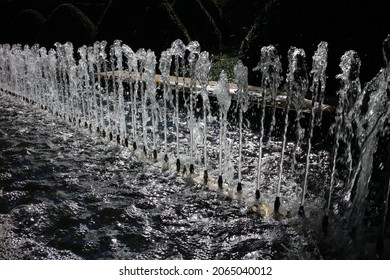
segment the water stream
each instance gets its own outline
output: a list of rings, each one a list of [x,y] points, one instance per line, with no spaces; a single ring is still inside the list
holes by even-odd
[[[107,42],[96,42],[93,47],[81,47],[76,54],[71,43],[58,44],[50,51],[38,46],[0,45],[0,102],[4,113],[1,117],[1,194],[1,236],[4,241],[0,253],[6,258],[205,258],[356,258],[388,255],[388,226],[387,222],[388,172],[382,167],[388,159],[379,156],[388,133],[390,108],[388,96],[389,70],[386,39],[384,43],[385,66],[361,91],[359,76],[360,63],[355,52],[347,52],[341,59],[340,89],[335,124],[324,139],[315,138],[314,126],[324,130],[323,119],[332,120],[332,111],[324,112],[325,77],[327,58],[327,44],[322,41],[313,57],[312,72],[307,71],[305,51],[292,46],[288,54],[289,65],[284,85],[280,58],[274,46],[263,47],[258,69],[262,75],[260,92],[251,91],[248,85],[248,69],[240,62],[234,67],[236,88],[232,88],[223,71],[216,86],[211,86],[208,75],[212,62],[208,52],[201,51],[198,42],[192,42],[187,46],[179,39],[157,59],[154,51],[141,49],[136,52],[118,40],[106,51]],[[385,178],[384,184],[377,186],[381,180],[375,174]],[[267,116],[267,105],[271,105],[271,116]],[[156,76],[157,68],[161,71],[161,79]],[[382,191],[385,199],[377,198]],[[309,94],[313,100],[304,99]]]

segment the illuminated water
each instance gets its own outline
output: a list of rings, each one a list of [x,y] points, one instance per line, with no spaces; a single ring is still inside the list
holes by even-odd
[[[257,68],[263,74],[261,95],[249,94],[247,68],[239,61],[234,68],[237,90],[228,89],[226,77],[222,74],[213,96],[209,96],[208,75],[212,62],[208,52],[201,52],[197,41],[185,46],[179,39],[162,55],[159,66],[154,51],[141,49],[135,52],[119,41],[114,42],[106,55],[106,42],[96,42],[93,47],[81,47],[76,56],[71,43],[56,44],[56,50],[47,50],[38,46],[0,45],[0,107],[2,111],[0,126],[1,159],[0,164],[0,238],[0,255],[4,258],[170,259],[266,259],[375,258],[377,253],[382,257],[389,255],[387,216],[390,170],[385,166],[390,148],[386,146],[390,108],[388,97],[390,38],[384,41],[385,67],[361,90],[360,85],[358,56],[353,62],[347,52],[341,59],[339,101],[335,117],[332,112],[322,116],[322,106],[326,78],[327,46],[323,41],[313,57],[312,78],[307,74],[304,50],[291,47],[288,56],[288,69],[283,86],[278,52],[270,45],[267,57],[262,57]],[[156,83],[156,67],[162,71],[161,81]],[[313,102],[303,99],[306,94],[312,94]],[[336,120],[329,134],[327,126]],[[169,74],[173,75],[174,83],[169,82]]]
[[[258,259],[321,258],[315,235],[311,235],[297,217],[287,220],[279,220],[250,213],[246,205],[236,200],[231,201],[181,175],[176,176],[176,172],[164,170],[134,156],[131,150],[117,145],[114,141],[107,143],[95,134],[90,134],[87,129],[76,129],[35,106],[28,105],[6,95],[0,97],[0,106],[3,112],[0,118],[0,143],[1,147],[0,174],[1,194],[0,257],[16,259],[53,259],[72,258],[105,259]],[[255,174],[256,165],[250,166],[248,162],[243,174]],[[244,154],[254,152],[249,149]]]

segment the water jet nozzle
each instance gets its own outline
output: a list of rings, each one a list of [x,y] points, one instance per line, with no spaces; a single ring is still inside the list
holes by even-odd
[[[127,137],[125,140],[125,146],[128,147],[129,145]]]
[[[179,172],[180,170],[180,164],[181,166],[180,161],[180,159],[177,159],[176,162],[176,171]]]
[[[208,182],[208,171],[206,170],[204,170],[204,175],[203,176],[204,180],[204,184],[207,184]]]
[[[223,184],[223,180],[222,175],[219,175],[218,182],[219,189],[220,188],[222,188]]]
[[[153,157],[156,161],[157,159],[157,151],[155,148],[153,151]]]
[[[279,213],[280,205],[281,205],[280,198],[281,197],[277,196],[274,203],[274,211],[275,213]]]
[[[104,129],[102,133],[103,138],[107,137],[106,136],[106,133]]]
[[[133,150],[136,150],[137,149],[137,145],[136,142],[133,142]]]
[[[255,192],[255,196],[257,200],[260,199],[260,191],[257,189]]]
[[[165,154],[164,159],[164,160],[167,164],[168,160],[168,156],[169,155]]]
[[[190,170],[190,174],[194,174],[194,164],[191,163],[189,168]]]
[[[242,184],[240,181],[237,186],[237,191],[240,192],[242,191]]]
[[[117,143],[120,144],[120,137],[121,136],[117,135]]]
[[[146,146],[143,146],[143,150],[145,157],[147,154]]]
[[[298,213],[300,216],[304,216],[305,214],[304,206],[302,205],[301,205],[298,211]]]
[[[327,230],[329,222],[328,216],[329,215],[325,214],[322,221],[322,230],[325,231]]]
[[[85,128],[88,128],[88,123],[86,121],[84,124]]]
[[[113,139],[113,135],[111,131],[109,135],[110,141],[114,140]]]

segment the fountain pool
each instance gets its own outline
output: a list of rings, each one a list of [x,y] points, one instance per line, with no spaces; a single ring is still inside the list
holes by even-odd
[[[335,114],[322,115],[326,80],[327,44],[322,42],[314,55],[311,72],[307,71],[306,55],[303,49],[291,48],[288,55],[289,64],[285,82],[276,48],[264,46],[258,68],[262,75],[260,93],[250,92],[247,81],[248,68],[238,62],[235,68],[237,89],[232,91],[223,72],[215,89],[210,89],[208,74],[212,62],[210,56],[195,41],[186,46],[178,39],[158,60],[151,50],[134,51],[117,40],[106,54],[106,42],[96,42],[93,47],[81,47],[75,55],[71,43],[56,44],[56,50],[4,45],[0,47],[1,123],[1,222],[0,233],[3,240],[0,251],[3,258],[85,259],[308,259],[331,258],[372,258],[388,256],[388,228],[387,217],[388,181],[385,157],[377,156],[387,136],[389,105],[387,94],[388,77],[386,67],[361,90],[359,78],[360,63],[357,54],[347,52],[341,59],[339,102]],[[330,135],[323,126],[325,118],[336,118]],[[156,81],[157,66],[161,74],[160,80]],[[305,95],[312,96],[312,101],[305,100]],[[378,174],[387,180],[378,180]]]

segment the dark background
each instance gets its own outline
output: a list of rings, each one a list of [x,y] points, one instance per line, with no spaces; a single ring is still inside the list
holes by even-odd
[[[357,1],[341,0],[337,1],[269,0],[141,0],[137,1],[121,0],[75,0],[71,1],[51,0],[0,0],[0,43],[38,44],[51,48],[55,42],[72,41],[76,47],[86,44],[91,44],[96,40],[106,40],[110,43],[117,38],[135,49],[142,47],[153,49],[157,54],[170,46],[172,41],[179,38],[186,42],[197,39],[204,49],[216,55],[224,54],[242,59],[251,70],[258,63],[261,46],[272,44],[276,46],[283,58],[283,68],[287,67],[286,56],[289,46],[304,47],[307,57],[307,63],[310,67],[312,54],[321,40],[329,42],[328,91],[334,92],[336,85],[335,75],[339,73],[339,63],[341,55],[352,48],[358,52],[362,61],[361,78],[364,83],[370,80],[383,65],[381,43],[390,31],[390,1]],[[250,82],[255,85],[258,80],[251,72]]]

